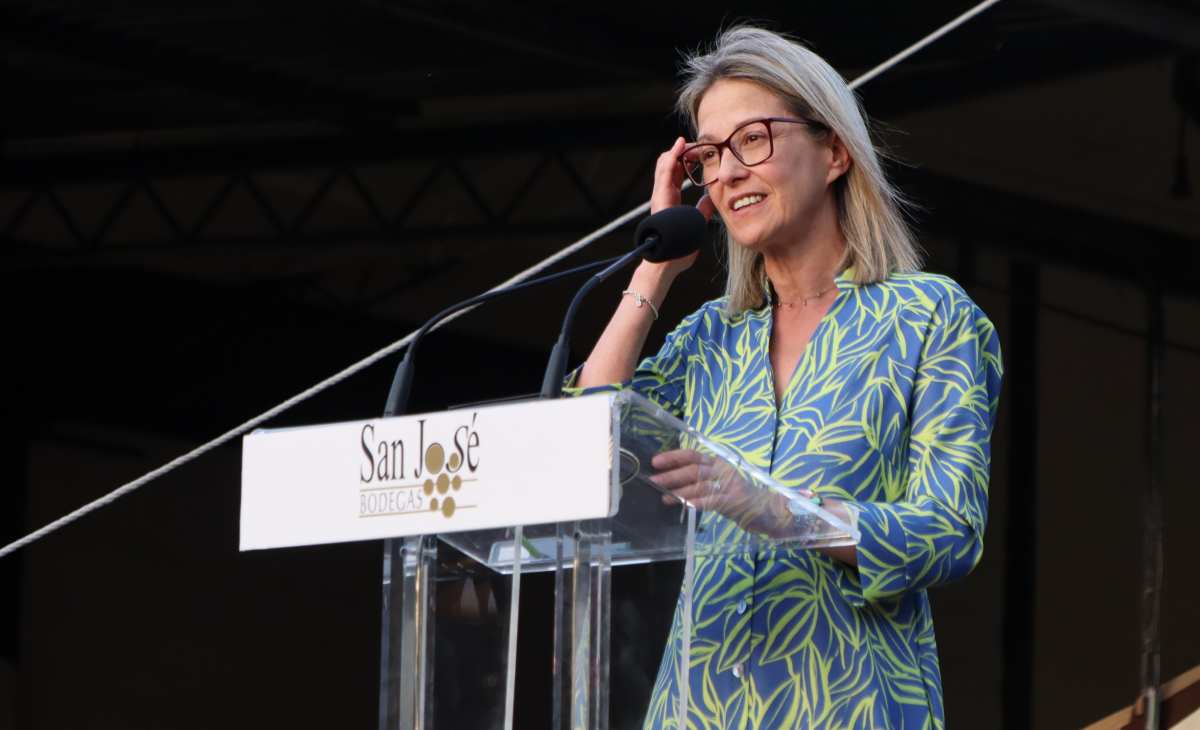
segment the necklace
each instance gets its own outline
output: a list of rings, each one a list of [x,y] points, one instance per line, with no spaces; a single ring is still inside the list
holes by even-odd
[[[798,306],[807,307],[809,301],[820,299],[835,288],[836,284],[829,286],[815,294],[808,297],[801,298],[797,301],[788,302],[776,301],[773,303],[775,307],[780,307],[793,308]]]

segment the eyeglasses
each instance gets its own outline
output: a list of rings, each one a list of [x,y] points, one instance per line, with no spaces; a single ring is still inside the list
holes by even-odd
[[[772,124],[779,123],[804,124],[817,129],[828,130],[828,126],[814,119],[800,118],[771,117],[747,121],[735,129],[722,143],[697,143],[686,147],[678,159],[690,179],[697,185],[706,186],[717,180],[720,170],[722,151],[726,147],[743,166],[750,167],[761,164],[769,159],[773,153],[773,143]]]

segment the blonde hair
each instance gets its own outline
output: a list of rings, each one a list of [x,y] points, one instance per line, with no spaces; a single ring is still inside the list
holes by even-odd
[[[842,77],[828,63],[797,41],[771,31],[751,26],[738,26],[720,32],[711,50],[686,56],[682,67],[683,82],[677,101],[678,111],[697,129],[697,112],[703,96],[714,83],[725,78],[754,81],[777,94],[797,115],[817,121],[828,129],[812,132],[817,136],[835,133],[845,146],[853,164],[834,184],[840,229],[847,244],[845,266],[854,266],[853,281],[860,285],[882,281],[894,272],[911,272],[920,268],[920,256],[902,212],[908,203],[886,179],[858,99]],[[727,263],[726,310],[731,316],[761,306],[768,296],[763,256],[736,243],[726,230]]]

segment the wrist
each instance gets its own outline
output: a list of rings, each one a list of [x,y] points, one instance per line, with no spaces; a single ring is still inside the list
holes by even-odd
[[[634,272],[629,284],[629,289],[637,292],[653,302],[656,307],[661,305],[667,294],[677,274],[663,264],[657,264],[643,261]]]

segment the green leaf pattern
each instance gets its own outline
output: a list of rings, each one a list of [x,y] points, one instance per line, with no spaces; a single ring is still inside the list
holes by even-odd
[[[768,348],[772,319],[769,307],[730,319],[717,299],[686,318],[667,338],[659,352],[641,363],[628,386],[648,396],[787,485],[852,502],[859,511],[860,540],[857,570],[815,551],[778,550],[697,561],[690,656],[687,728],[942,728],[944,721],[936,644],[926,588],[965,576],[980,559],[986,517],[991,435],[1003,373],[995,327],[957,284],[945,277],[923,273],[894,276],[879,284],[857,287],[845,273],[838,280],[838,298],[816,329],[777,410]],[[645,723],[646,728],[677,728],[680,623],[678,608]],[[718,540],[735,527],[715,514],[701,518],[702,539]]]

